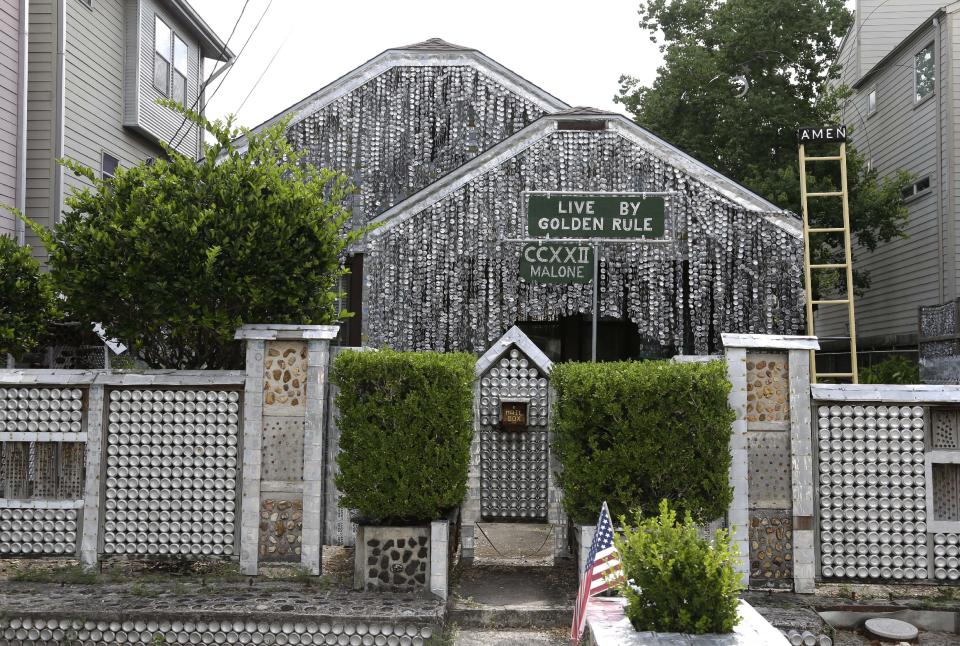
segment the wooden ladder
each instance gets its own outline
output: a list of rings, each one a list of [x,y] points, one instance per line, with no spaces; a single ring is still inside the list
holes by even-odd
[[[842,337],[849,340],[851,372],[817,373],[816,352],[811,349],[810,362],[811,383],[818,383],[818,378],[833,379],[849,379],[854,384],[858,383],[857,346],[854,299],[853,271],[847,177],[846,143],[839,143],[839,154],[834,156],[806,156],[805,145],[801,143],[799,149],[799,160],[804,242],[804,264],[806,307],[806,333],[815,337],[814,305],[823,306],[846,305],[848,321],[849,337]],[[813,300],[812,271],[844,268],[846,280],[846,299]],[[844,263],[811,264],[810,253],[810,235],[815,234],[843,233]],[[807,162],[826,162],[839,161],[841,186],[839,191],[817,192],[807,192]],[[842,227],[811,227],[808,206],[808,198],[836,198],[842,198]]]

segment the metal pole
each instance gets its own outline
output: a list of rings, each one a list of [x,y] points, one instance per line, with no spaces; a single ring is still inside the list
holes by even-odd
[[[591,362],[597,362],[597,343],[598,321],[598,303],[599,281],[599,245],[595,244],[593,246],[594,255],[593,262],[594,273],[593,280],[593,293],[592,332],[592,355]]]

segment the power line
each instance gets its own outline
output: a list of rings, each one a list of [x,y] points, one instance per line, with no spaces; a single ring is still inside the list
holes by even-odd
[[[230,41],[234,35],[248,5],[250,0],[245,0],[244,4],[227,39],[221,48],[219,58],[222,59],[228,47]],[[208,81],[204,81],[198,90],[197,97],[190,108],[190,110],[195,110],[202,96]],[[188,118],[185,114],[183,120],[170,140],[171,145],[174,149],[177,145],[173,143],[180,133],[182,128],[186,125]],[[216,69],[216,62],[211,73],[211,78]]]
[[[237,109],[233,112],[235,114],[239,113],[247,101],[256,89],[276,58],[279,53],[289,38],[292,32],[292,28],[291,30],[274,53],[267,65]]]
[[[267,5],[257,22],[254,26],[243,45],[237,54],[230,68],[226,72],[220,82],[208,98],[207,102],[211,101],[216,95],[219,90],[223,85],[236,65],[249,43],[252,39],[267,13],[272,6],[273,0],[269,0]],[[183,136],[174,146],[175,147],[184,140],[188,132],[185,132]]]

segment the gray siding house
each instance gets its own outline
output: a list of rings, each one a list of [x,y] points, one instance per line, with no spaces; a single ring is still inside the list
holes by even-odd
[[[869,272],[872,286],[856,301],[857,331],[861,353],[875,353],[860,363],[865,366],[885,357],[890,350],[916,351],[918,328],[918,308],[957,298],[960,245],[957,223],[960,206],[960,88],[960,3],[926,2],[918,0],[860,0],[857,4],[857,18],[841,45],[842,82],[852,88],[852,95],[843,105],[842,121],[852,129],[851,141],[883,178],[903,169],[913,174],[915,181],[904,193],[904,202],[909,211],[908,237],[880,245],[872,254],[854,245],[855,269]],[[828,307],[817,313],[816,332],[821,336],[839,336],[847,334],[845,312]]]
[[[234,55],[185,0],[0,0],[0,110],[4,111],[0,133],[0,201],[19,206],[35,221],[50,227],[60,219],[66,194],[86,182],[61,168],[56,160],[63,157],[75,159],[107,177],[119,166],[131,166],[164,154],[159,141],[171,142],[182,153],[199,157],[203,134],[195,127],[187,127],[177,113],[156,103],[157,98],[168,97],[202,110],[205,59],[230,63]],[[0,233],[13,233],[32,247],[35,255],[43,261],[45,254],[35,237],[8,218],[0,221]],[[12,176],[23,178],[9,193],[7,158],[18,153],[17,141],[25,144]],[[9,52],[7,42],[18,43],[19,49]],[[8,138],[11,122],[19,125]],[[7,110],[16,110],[8,119]]]

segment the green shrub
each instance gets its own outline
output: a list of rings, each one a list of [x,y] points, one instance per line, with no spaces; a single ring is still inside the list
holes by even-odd
[[[358,510],[362,522],[384,525],[420,524],[443,517],[465,498],[472,430],[472,406],[475,357],[462,353],[402,352],[385,350],[374,352],[343,352],[335,359],[330,380],[340,388],[336,400],[339,409],[338,424],[340,430],[337,487],[343,494],[342,506]]]
[[[118,169],[113,179],[101,179],[90,169],[68,159],[62,162],[90,186],[67,197],[64,219],[51,231],[27,221],[48,247],[51,273],[71,315],[84,326],[99,321],[108,333],[128,346],[136,356],[155,368],[242,368],[244,345],[234,340],[236,328],[245,323],[334,324],[342,315],[338,307],[338,281],[344,273],[340,256],[359,232],[343,233],[350,212],[344,203],[352,190],[346,175],[302,163],[303,152],[294,150],[285,136],[285,119],[255,134],[246,131],[248,147],[239,151],[232,141],[240,132],[228,123],[210,122],[187,110],[188,117],[214,136],[199,162],[166,146],[167,155],[151,164]]]
[[[625,613],[635,630],[642,631],[678,632],[694,634],[731,632],[739,619],[737,612],[739,592],[743,589],[735,569],[738,559],[736,547],[732,544],[727,530],[717,530],[713,545],[699,535],[697,527],[688,513],[682,522],[677,521],[676,514],[664,499],[659,506],[659,517],[645,518],[638,512],[632,520],[622,517],[623,535],[614,537],[628,581],[621,586],[621,592],[628,602]]]
[[[730,387],[723,362],[699,363],[648,362],[572,363],[556,365],[551,376],[556,390],[554,429],[556,436],[554,449],[563,467],[558,479],[563,491],[564,506],[571,518],[578,523],[592,523],[604,499],[615,517],[637,508],[647,515],[655,513],[660,499],[669,499],[682,511],[689,511],[697,521],[710,521],[723,515],[733,498],[728,482],[730,427],[736,415],[726,402]]]
[[[919,366],[917,362],[898,355],[894,355],[874,365],[859,370],[860,383],[869,384],[892,384],[911,385],[920,383]]]
[[[19,358],[25,353],[33,351],[39,346],[47,331],[49,325],[56,317],[56,299],[48,275],[41,272],[38,262],[33,258],[29,247],[22,247],[9,237],[0,235],[0,367],[6,367],[6,357],[8,353]]]

